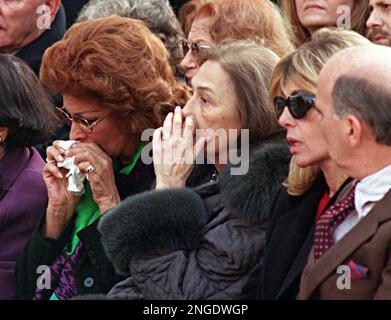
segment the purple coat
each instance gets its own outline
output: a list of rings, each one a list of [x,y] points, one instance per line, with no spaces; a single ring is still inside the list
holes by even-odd
[[[26,243],[34,229],[39,217],[45,212],[47,205],[47,190],[42,175],[42,171],[44,166],[44,162],[37,151],[32,148],[24,148],[7,152],[4,158],[0,160],[0,300],[11,299],[15,299],[15,284],[14,271],[17,258],[21,253]]]

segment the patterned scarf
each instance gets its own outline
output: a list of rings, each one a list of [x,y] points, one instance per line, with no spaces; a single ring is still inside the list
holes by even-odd
[[[86,180],[85,187],[86,191],[81,198],[76,208],[75,212],[76,218],[70,241],[66,246],[62,253],[47,270],[46,275],[50,271],[51,287],[55,288],[50,300],[66,300],[78,295],[76,281],[76,269],[83,252],[83,244],[78,237],[77,233],[95,222],[101,215],[98,205],[94,201],[90,185]],[[117,160],[113,162],[113,166],[114,172],[119,172],[126,175],[130,175],[134,168],[142,153],[143,145],[140,145],[131,163],[119,171],[120,166],[120,162]],[[44,296],[43,289],[37,289],[34,296],[33,300],[43,300]]]

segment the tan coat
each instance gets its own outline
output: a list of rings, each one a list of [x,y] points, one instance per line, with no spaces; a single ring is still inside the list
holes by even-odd
[[[382,200],[378,202],[368,215],[359,222],[354,228],[332,247],[315,263],[314,258],[313,247],[301,279],[300,290],[298,297],[299,300],[316,299],[336,300],[347,299],[363,299],[367,300],[376,299],[391,299],[391,190]],[[341,275],[337,273],[337,268],[342,265],[348,265],[351,260],[356,264],[367,267],[369,270],[367,278],[351,280],[351,289],[338,289],[337,282]]]

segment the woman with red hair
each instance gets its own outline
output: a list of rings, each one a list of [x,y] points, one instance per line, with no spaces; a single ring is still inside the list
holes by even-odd
[[[59,41],[45,52],[40,74],[41,81],[50,91],[63,94],[64,106],[59,110],[71,123],[70,139],[76,141],[68,151],[58,140],[47,151],[47,163],[44,169],[44,178],[48,192],[48,206],[17,264],[17,297],[23,299],[68,299],[78,294],[95,293],[105,293],[120,279],[104,253],[96,226],[101,216],[121,202],[125,197],[150,189],[154,179],[153,166],[144,164],[141,159],[142,150],[141,135],[145,129],[158,127],[162,122],[162,116],[179,104],[183,105],[187,99],[187,90],[177,82],[170,64],[169,56],[162,42],[140,21],[127,18],[111,17],[111,18],[92,20],[74,25],[66,34],[63,40]],[[84,184],[85,194],[74,194],[68,190],[67,171],[63,167],[65,158],[72,159],[77,171],[88,176]],[[42,271],[39,266],[50,266],[42,276],[51,286],[37,287],[37,279]]]
[[[202,51],[212,46],[231,41],[244,40],[252,41],[264,46],[274,51],[278,56],[284,56],[294,49],[290,41],[290,34],[288,26],[285,22],[281,13],[277,6],[269,0],[211,0],[207,1],[194,1],[193,12],[187,16],[188,22],[191,26],[187,41],[183,42],[184,56],[185,56],[180,65],[184,70],[189,81],[193,78],[202,63]]]

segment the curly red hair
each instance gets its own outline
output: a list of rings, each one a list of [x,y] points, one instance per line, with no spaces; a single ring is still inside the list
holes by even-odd
[[[43,84],[54,93],[68,94],[75,97],[96,99],[103,108],[109,109],[123,119],[128,119],[129,129],[132,134],[140,134],[146,129],[161,126],[165,114],[174,109],[176,105],[184,105],[189,97],[189,90],[178,83],[170,64],[169,56],[162,42],[148,29],[144,23],[138,20],[113,16],[108,18],[92,20],[76,24],[68,30],[63,39],[52,46],[45,52],[40,72],[40,77]]]
[[[197,11],[202,5],[206,0],[190,0],[181,6],[178,13],[178,19],[182,29],[187,38],[190,31],[192,22],[194,18],[194,16]]]
[[[291,52],[294,48],[291,42],[291,31],[288,24],[285,23],[283,16],[280,10],[275,4],[268,0],[208,0],[206,1],[200,1],[200,5],[191,14],[189,18],[191,23],[198,17],[206,17],[211,18],[210,33],[213,40],[218,44],[235,40],[250,40],[262,45],[272,50],[281,57]]]

